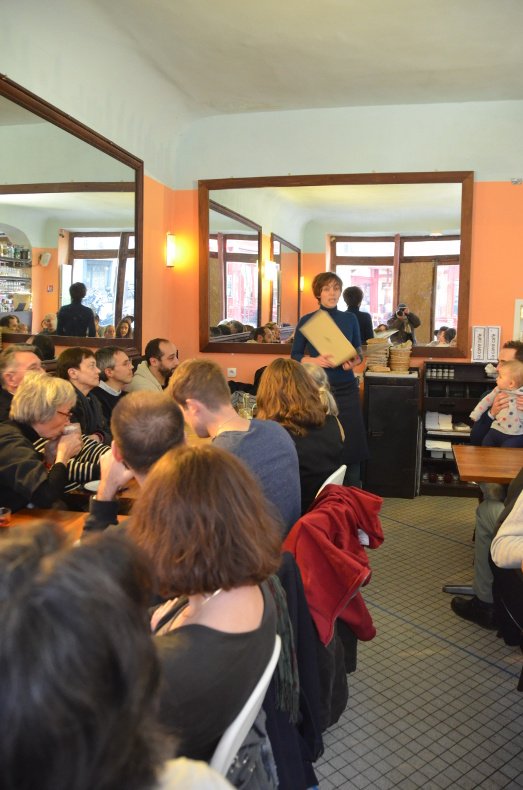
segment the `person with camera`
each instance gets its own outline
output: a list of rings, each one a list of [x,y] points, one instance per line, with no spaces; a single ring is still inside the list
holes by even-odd
[[[418,316],[411,312],[406,303],[400,303],[397,307],[394,315],[388,320],[387,324],[388,328],[398,330],[390,338],[392,344],[397,345],[410,340],[414,346],[416,344],[415,333],[415,329],[419,327],[421,322]]]

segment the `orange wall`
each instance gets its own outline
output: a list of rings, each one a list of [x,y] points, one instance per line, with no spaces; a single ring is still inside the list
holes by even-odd
[[[57,312],[58,307],[59,291],[58,256],[56,248],[32,248],[32,255],[33,262],[32,271],[32,302],[33,306],[32,327],[32,332],[36,332],[40,331],[42,318],[48,312]],[[51,259],[49,263],[46,267],[42,267],[39,263],[39,257],[43,252],[47,252],[51,253]],[[53,287],[52,292],[48,292],[48,287]]]
[[[508,182],[480,182],[475,185],[473,223],[470,321],[471,325],[500,325],[502,343],[512,338],[514,321],[514,299],[523,297],[523,186],[515,186]]]
[[[146,178],[144,200],[144,284],[143,333],[144,345],[151,337],[165,335],[179,346],[181,359],[200,355],[198,349],[198,247],[197,192],[192,190],[173,191],[150,178]],[[470,325],[479,324],[502,325],[502,343],[511,338],[513,326],[514,300],[523,297],[523,188],[508,183],[482,182],[475,185],[473,229]],[[251,381],[255,370],[273,359],[273,355],[213,354],[213,358],[224,368],[237,367],[236,380]],[[301,314],[315,310],[317,303],[310,291],[312,279],[317,272],[325,270],[325,253],[303,253],[302,258],[302,274],[304,281],[301,303]],[[165,237],[168,230],[176,233],[178,262],[174,269],[167,270],[165,266]]]

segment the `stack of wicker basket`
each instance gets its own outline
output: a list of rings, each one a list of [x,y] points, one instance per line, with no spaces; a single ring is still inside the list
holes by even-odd
[[[410,360],[412,348],[411,340],[395,346],[392,346],[390,350],[390,370],[396,372],[408,372],[410,364]]]
[[[374,372],[388,372],[391,370],[388,366],[389,352],[390,346],[387,339],[375,338],[367,340],[367,352],[366,357],[368,370]]]

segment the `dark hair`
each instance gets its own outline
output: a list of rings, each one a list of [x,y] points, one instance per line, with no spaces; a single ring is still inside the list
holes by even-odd
[[[107,368],[113,369],[115,366],[115,354],[123,350],[118,347],[112,346],[104,346],[96,351],[95,356],[97,366],[100,371],[100,380],[107,381],[107,377],[104,371]],[[123,351],[122,353],[127,353]]]
[[[10,314],[11,315],[2,316],[0,319],[0,327],[4,327],[8,328],[9,324],[12,319],[18,320],[17,316]]]
[[[312,292],[319,302],[321,293],[323,287],[328,285],[332,282],[338,285],[341,291],[343,284],[341,278],[336,274],[332,272],[322,272],[314,277],[312,284]]]
[[[455,338],[456,334],[456,329],[452,328],[448,328],[444,330],[444,336],[445,342],[449,343],[450,345],[451,341]]]
[[[303,366],[294,360],[285,358],[277,358],[265,370],[261,378],[256,397],[257,405],[257,417],[263,419],[270,419],[280,423],[291,432],[297,435],[303,435],[307,434],[307,429],[324,425],[326,417],[324,407],[321,400],[318,388]]]
[[[116,327],[116,337],[132,338],[132,327],[131,323],[128,319],[122,318],[118,323]],[[128,326],[128,332],[125,336],[121,334],[121,329],[124,324]]]
[[[30,345],[34,346],[36,353],[40,352],[41,358],[43,360],[51,360],[55,358],[55,346],[49,335],[38,334],[32,337]]]
[[[78,369],[85,358],[95,357],[94,352],[89,348],[77,346],[69,348],[62,352],[57,359],[56,370],[56,375],[67,380],[69,379],[68,372],[69,368],[74,368]]]
[[[233,319],[229,320],[229,325],[231,329],[235,333],[241,333],[245,331],[244,326],[240,321]]]
[[[348,307],[359,307],[362,302],[364,294],[362,289],[357,286],[350,286],[343,291],[343,296],[344,300]]]
[[[69,291],[71,298],[72,302],[81,302],[86,295],[87,291],[85,284],[81,282],[77,282],[70,285]]]
[[[181,447],[166,454],[149,473],[132,513],[128,533],[149,556],[159,590],[165,596],[208,593],[220,588],[227,590],[244,585],[261,583],[279,567],[281,539],[278,523],[271,513],[257,481],[244,464],[229,452],[209,445]]]
[[[154,359],[160,360],[162,356],[162,353],[160,349],[160,343],[168,343],[169,341],[164,338],[154,338],[149,341],[145,347],[144,356],[148,364],[151,358],[156,358]]]
[[[263,340],[265,340],[265,331],[267,327],[265,326],[267,325],[263,325],[255,328],[252,333],[252,338],[256,341],[257,337],[261,335]]]
[[[231,403],[231,396],[229,386],[220,366],[216,363],[208,359],[198,358],[183,361],[173,372],[168,387],[169,392],[173,398],[180,406],[185,407],[188,399],[198,400],[211,410],[216,410],[225,405]]]
[[[523,362],[523,342],[516,340],[511,340],[504,343],[503,348],[508,349],[515,349],[515,357],[518,361]]]
[[[129,393],[118,401],[111,414],[111,428],[114,440],[118,446],[126,464],[139,473],[147,473],[152,465],[166,452],[184,442],[184,424],[183,415],[178,405],[165,393],[143,390]]]
[[[8,530],[0,539],[0,692],[3,707],[0,719],[0,772],[7,787],[46,790],[91,790],[95,788],[122,788],[140,790],[155,784],[156,772],[164,756],[164,745],[153,719],[159,680],[159,666],[139,588],[149,575],[139,550],[120,534],[102,534],[71,550],[65,550],[56,525],[41,524]]]

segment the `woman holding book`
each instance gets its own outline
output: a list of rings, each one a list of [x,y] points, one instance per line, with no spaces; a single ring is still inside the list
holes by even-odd
[[[318,301],[319,309],[325,311],[345,337],[356,349],[356,355],[338,365],[334,364],[330,355],[322,355],[307,339],[300,329],[316,313],[310,313],[302,317],[297,326],[291,353],[293,359],[318,365],[324,368],[339,409],[339,419],[345,433],[345,438],[342,462],[348,466],[345,482],[352,485],[358,485],[361,477],[360,464],[369,457],[359,395],[359,383],[353,372],[353,368],[361,362],[361,339],[359,327],[356,317],[350,312],[338,310],[337,306],[342,290],[342,280],[333,272],[324,272],[315,276],[312,285],[312,291]]]

